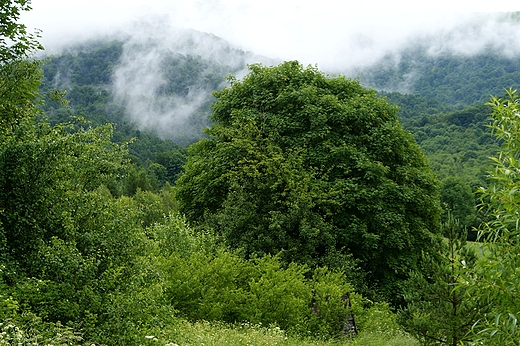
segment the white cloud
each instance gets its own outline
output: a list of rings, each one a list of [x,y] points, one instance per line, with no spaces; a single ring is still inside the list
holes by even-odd
[[[33,0],[33,10],[22,17],[22,21],[32,27],[38,27],[44,31],[44,45],[52,49],[57,43],[66,42],[98,32],[114,31],[118,25],[148,14],[168,15],[174,26],[214,33],[247,50],[285,60],[299,60],[304,63],[318,64],[324,67],[370,58],[370,51],[375,51],[375,47],[385,49],[400,42],[408,35],[456,23],[462,14],[475,12],[513,11],[520,8],[516,1],[446,0],[431,2],[387,1],[383,0],[353,1],[322,0],[318,1],[276,0],[248,1],[228,0],[93,0],[87,1]],[[359,45],[366,47],[355,54],[351,51],[359,49]]]

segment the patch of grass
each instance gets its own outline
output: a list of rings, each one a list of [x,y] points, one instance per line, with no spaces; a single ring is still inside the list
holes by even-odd
[[[345,343],[340,345],[357,346],[419,346],[419,342],[404,332],[397,333],[371,332],[366,333],[361,333],[355,338],[350,342]]]
[[[181,319],[174,327],[167,328],[170,330],[161,329],[162,336],[158,336],[154,339],[148,338],[149,339],[142,338],[145,345],[147,340],[151,342],[172,346],[201,345],[221,346],[225,345],[242,346],[272,346],[276,345],[285,346],[313,346],[324,345],[322,346],[349,345],[343,342],[313,340],[289,335],[278,327],[257,325],[246,323],[231,325],[219,322],[208,322],[202,321],[192,323]]]
[[[142,345],[160,345],[177,346],[200,345],[222,346],[226,345],[241,346],[356,346],[416,346],[420,345],[413,338],[401,330],[364,330],[354,339],[344,338],[321,340],[314,338],[291,335],[275,326],[264,326],[260,324],[242,323],[233,325],[217,322],[189,322],[185,320],[178,320],[177,324],[157,329],[157,334],[144,336],[142,341]]]

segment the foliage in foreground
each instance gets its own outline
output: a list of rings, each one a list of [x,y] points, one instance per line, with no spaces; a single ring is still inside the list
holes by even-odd
[[[267,256],[246,260],[237,252],[233,252],[216,243],[216,237],[210,233],[194,234],[182,219],[172,214],[164,223],[154,225],[148,232],[155,240],[157,248],[154,258],[157,264],[157,269],[163,277],[163,291],[165,301],[177,311],[177,315],[195,321],[200,319],[230,323],[243,322],[266,325],[275,325],[286,331],[311,336],[334,337],[339,335],[352,311],[347,305],[347,298],[353,289],[346,281],[343,273],[322,268],[315,269],[312,273],[305,265],[293,263],[283,267],[277,256]]]
[[[505,98],[494,98],[488,103],[493,109],[493,121],[491,128],[494,135],[502,141],[503,145],[497,156],[493,158],[494,168],[490,173],[489,178],[491,183],[490,188],[481,188],[483,206],[494,218],[482,226],[480,235],[484,243],[484,254],[478,263],[477,270],[478,276],[468,277],[468,284],[471,289],[471,294],[481,300],[492,304],[492,310],[475,325],[476,340],[485,344],[506,345],[520,345],[520,339],[517,326],[517,320],[520,316],[520,282],[518,278],[520,273],[519,243],[520,233],[520,193],[520,111],[519,100],[516,90],[509,89]]]
[[[158,222],[147,229],[148,241],[135,244],[146,249],[132,257],[133,264],[119,265],[109,269],[96,282],[90,281],[83,286],[69,280],[19,278],[15,287],[0,283],[0,317],[4,322],[1,342],[26,342],[80,344],[86,343],[131,345],[142,344],[155,340],[185,344],[205,342],[212,344],[224,344],[224,340],[235,343],[241,340],[246,344],[253,338],[259,338],[258,344],[275,344],[290,345],[304,342],[309,345],[345,344],[348,339],[342,331],[351,313],[355,316],[360,334],[355,340],[385,338],[380,334],[393,333],[397,337],[410,340],[396,323],[394,315],[385,304],[373,304],[352,293],[352,308],[347,308],[343,295],[352,288],[344,281],[344,275],[324,269],[316,270],[312,278],[307,279],[302,275],[309,270],[304,266],[295,264],[283,269],[276,257],[266,257],[253,260],[245,260],[233,252],[226,251],[211,233],[195,234],[180,216],[172,215],[162,222]],[[71,284],[81,292],[65,297],[66,291],[58,291],[61,284]],[[70,248],[62,249],[61,256],[69,256],[78,250]],[[74,268],[60,268],[61,275],[73,275]],[[209,328],[212,332],[201,337],[198,331]],[[43,260],[50,265],[57,260],[54,256]],[[125,213],[132,209],[132,204],[125,204]],[[76,308],[69,316],[71,305]],[[195,322],[201,320],[212,321],[205,323]]]
[[[159,331],[154,336],[157,340],[176,345],[199,345],[203,344],[212,345],[262,345],[269,346],[273,345],[288,346],[362,346],[414,346],[418,343],[408,335],[402,329],[395,321],[395,316],[385,304],[375,304],[358,316],[360,334],[354,338],[340,337],[329,339],[312,337],[285,332],[277,326],[247,323],[240,323],[232,325],[215,322],[199,322],[191,323],[181,320],[172,325],[168,329]]]
[[[397,326],[391,325],[397,329],[388,329],[389,326],[384,324],[378,327],[365,329],[355,338],[320,339],[288,334],[276,326],[264,326],[259,324],[241,323],[232,325],[223,323],[201,321],[192,323],[182,319],[173,319],[168,326],[150,330],[146,333],[141,333],[135,340],[135,344],[142,345],[155,345],[159,344],[167,346],[205,345],[223,346],[227,345],[246,346],[250,345],[263,346],[390,346],[415,346],[419,344]],[[33,326],[41,322],[20,326],[9,321],[0,323],[0,346],[6,346],[15,344],[32,345],[93,345],[85,341],[78,333],[73,331],[71,327],[55,326],[45,323],[45,328],[33,329]],[[387,311],[374,309],[373,313],[388,320],[392,320],[392,315],[387,315]]]

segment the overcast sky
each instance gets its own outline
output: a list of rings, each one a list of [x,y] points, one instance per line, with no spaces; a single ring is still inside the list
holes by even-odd
[[[158,15],[167,16],[173,26],[209,32],[221,37],[243,49],[275,58],[286,60],[299,60],[303,63],[323,65],[332,64],[339,59],[346,59],[351,54],[353,45],[360,47],[394,45],[407,35],[455,25],[471,13],[492,12],[508,12],[520,10],[520,3],[516,0],[439,0],[435,1],[383,0],[322,0],[316,1],[294,0],[273,0],[251,1],[226,0],[82,0],[32,0],[33,10],[23,15],[21,21],[31,28],[35,27],[43,30],[43,44],[51,50],[59,42],[64,42],[97,32],[110,32],[122,24],[137,20],[141,17]]]

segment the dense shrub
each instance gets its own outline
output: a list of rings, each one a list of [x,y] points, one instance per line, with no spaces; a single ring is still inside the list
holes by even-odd
[[[340,272],[332,272],[325,268],[316,269],[313,273],[307,266],[294,263],[285,266],[278,256],[265,256],[246,260],[239,251],[230,251],[217,244],[217,238],[208,233],[194,234],[181,217],[171,215],[166,223],[155,225],[150,231],[161,245],[162,254],[158,260],[160,271],[164,273],[164,287],[166,299],[179,314],[191,320],[221,321],[230,323],[241,322],[268,325],[274,324],[285,330],[332,336],[338,334],[345,323],[349,310],[343,297],[353,290],[345,280],[344,274]]]

